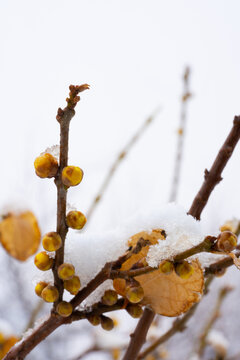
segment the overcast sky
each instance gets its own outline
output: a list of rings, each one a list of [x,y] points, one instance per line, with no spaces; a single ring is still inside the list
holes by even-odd
[[[69,191],[69,201],[85,212],[111,163],[121,148],[149,114],[161,104],[162,112],[133,150],[114,178],[92,222],[101,227],[115,226],[140,208],[151,207],[168,200],[172,175],[182,87],[182,74],[185,66],[189,65],[192,69],[190,85],[194,95],[188,109],[188,121],[179,202],[188,208],[202,181],[204,168],[210,165],[230,129],[234,115],[240,113],[239,86],[240,80],[239,19],[240,1],[195,1],[123,0],[119,1],[45,0],[37,1],[29,0],[13,1],[1,1],[1,56],[0,61],[1,121],[0,144],[2,169],[1,174],[1,203],[5,204],[15,199],[32,207],[41,218],[44,212],[55,210],[55,190],[52,181],[41,180],[34,175],[33,162],[35,157],[47,147],[58,142],[58,124],[55,119],[57,108],[65,104],[69,84],[89,83],[92,89],[84,93],[71,125],[70,148],[70,163],[84,168],[85,176],[81,186]],[[224,174],[224,181],[214,193],[204,216],[220,222],[226,218],[239,215],[239,162],[240,150],[238,147]]]

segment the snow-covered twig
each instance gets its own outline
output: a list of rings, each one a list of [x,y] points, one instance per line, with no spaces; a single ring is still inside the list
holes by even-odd
[[[240,136],[240,116],[235,116],[232,128],[226,140],[220,150],[210,170],[211,171],[205,170],[205,178],[202,186],[194,199],[188,214],[193,216],[194,218],[199,219],[202,212],[213,190],[218,183],[222,180],[221,176],[222,172],[231,156],[239,140]],[[138,324],[129,344],[127,351],[124,357],[124,360],[134,360],[136,359],[141,348],[145,341],[145,338],[136,336],[136,331],[139,335]],[[142,331],[146,334],[151,325],[151,321],[145,321],[142,325]],[[142,316],[153,320],[154,316],[154,313],[145,309]],[[127,355],[131,353],[131,357]],[[140,318],[139,322],[142,320]],[[135,352],[132,351],[133,348]]]

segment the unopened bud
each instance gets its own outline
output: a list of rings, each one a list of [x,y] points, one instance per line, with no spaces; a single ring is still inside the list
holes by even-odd
[[[132,284],[131,284],[126,287],[126,296],[128,300],[132,303],[136,303],[140,302],[143,298],[144,297],[144,293],[143,288],[139,285],[141,284],[137,285],[136,283]]]
[[[73,295],[75,295],[79,292],[81,285],[79,277],[75,275],[71,279],[67,280],[64,280],[64,288],[68,291]]]
[[[82,181],[83,175],[83,170],[76,166],[65,166],[62,172],[62,181],[64,185],[68,187],[77,185]]]
[[[48,283],[41,281],[40,282],[36,284],[35,288],[35,292],[40,298],[41,296],[41,294],[43,290],[47,285],[48,287]]]
[[[49,285],[48,286],[44,288],[41,294],[41,298],[42,297],[44,301],[52,303],[53,302],[57,301],[59,297],[59,293],[57,288],[55,286]]]
[[[113,329],[114,325],[114,323],[112,319],[103,315],[101,315],[101,327],[105,330],[109,331]]]
[[[44,251],[43,251],[39,253],[35,256],[34,262],[36,266],[39,269],[43,271],[46,271],[52,268],[53,263],[53,259],[49,257],[49,255]]]
[[[53,177],[57,174],[58,168],[58,162],[56,158],[52,155],[48,153],[44,153],[46,154],[41,155],[35,159],[34,164],[36,174],[41,178],[49,178]]]
[[[230,252],[236,248],[237,244],[237,236],[233,233],[230,231],[225,231],[221,233],[220,234],[217,239],[216,245],[218,250],[224,252]]]
[[[182,261],[182,262],[176,264],[175,267],[176,274],[180,277],[185,280],[191,277],[194,271],[194,269],[192,265],[186,261]]]
[[[63,301],[58,304],[56,309],[59,315],[61,315],[63,317],[67,317],[71,315],[73,310],[73,308],[71,304],[71,303],[64,301]]]
[[[106,290],[101,300],[103,304],[110,306],[116,304],[117,300],[118,300],[118,296],[116,292],[113,290]]]
[[[78,229],[78,230],[83,228],[86,223],[87,220],[84,214],[79,211],[71,211],[67,214],[66,221],[67,225],[71,228],[74,229]]]
[[[44,236],[42,240],[42,244],[44,249],[50,252],[57,251],[62,245],[62,240],[60,236],[57,232],[50,232],[45,235]]]
[[[62,263],[58,268],[58,277],[63,280],[68,280],[72,278],[75,274],[75,269],[73,265],[68,263]]]
[[[143,311],[141,306],[138,304],[128,304],[126,308],[126,309],[129,314],[130,315],[134,318],[140,318],[142,314]]]

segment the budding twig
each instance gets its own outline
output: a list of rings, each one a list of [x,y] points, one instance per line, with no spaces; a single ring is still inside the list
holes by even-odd
[[[63,283],[61,279],[59,279],[57,272],[58,267],[64,262],[64,248],[66,235],[68,231],[68,227],[66,223],[67,187],[63,184],[61,175],[63,169],[67,166],[68,160],[68,150],[69,128],[71,120],[75,114],[75,107],[80,98],[77,94],[87,89],[89,89],[89,85],[85,84],[80,86],[74,86],[72,85],[68,88],[70,89],[69,98],[66,99],[67,105],[63,110],[59,108],[58,113],[56,118],[60,125],[60,149],[59,168],[57,174],[55,178],[55,182],[57,189],[57,232],[60,236],[62,240],[62,247],[58,250],[56,252],[55,260],[53,269],[54,279],[54,285],[58,288],[59,294],[59,300],[55,303],[55,307],[58,302],[62,300],[63,288]]]
[[[235,116],[232,128],[225,142],[219,152],[210,170],[211,171],[205,171],[205,177],[204,182],[202,186],[194,200],[188,214],[193,216],[194,218],[199,219],[202,212],[213,190],[218,183],[222,180],[221,175],[223,170],[231,156],[238,141],[240,137],[240,116]],[[124,360],[135,360],[145,340],[141,337],[134,336],[131,340],[125,356]],[[147,321],[144,323],[142,323],[142,331],[147,332],[152,322]],[[149,319],[153,319],[155,316],[145,309],[143,313],[142,317],[149,317]],[[135,331],[139,335],[138,325]],[[131,358],[126,355],[130,353],[132,357]],[[139,343],[137,347],[135,343]],[[142,343],[140,340],[144,340]],[[132,351],[133,348],[135,352]]]

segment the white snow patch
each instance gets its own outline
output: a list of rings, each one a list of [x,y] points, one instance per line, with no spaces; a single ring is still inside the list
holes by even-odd
[[[212,329],[209,333],[207,337],[207,341],[215,350],[218,354],[222,356],[226,356],[227,351],[229,347],[229,343],[225,336],[220,332],[216,330]]]
[[[58,160],[59,160],[60,148],[60,146],[58,145],[53,145],[53,146],[46,148],[45,151],[40,154],[41,155],[43,155],[47,153],[52,155],[53,156]]]
[[[165,241],[159,241],[159,243],[150,247],[148,254],[147,259],[148,264],[153,267],[157,267],[162,260],[167,259],[171,260],[176,255],[192,247],[197,245],[204,240],[204,235],[201,229],[200,221],[195,220],[192,216],[188,215],[184,209],[178,205],[170,204],[163,209],[160,209],[156,214],[158,221],[157,226],[162,229],[166,231],[167,236]]]
[[[195,220],[192,216],[186,214],[186,210],[180,206],[175,204],[168,204],[160,208],[148,212],[140,211],[124,225],[116,227],[114,230],[102,234],[98,233],[79,233],[70,229],[65,244],[65,262],[69,262],[74,265],[76,274],[80,277],[81,283],[81,288],[85,287],[101,270],[107,262],[115,261],[128,249],[128,240],[135,234],[142,231],[146,231],[150,232],[154,229],[160,228],[165,230],[167,235],[166,240],[159,240],[158,244],[151,246],[147,258],[149,265],[155,267],[164,259],[171,259],[177,254],[194,246],[201,242],[204,238],[201,228],[200,222]],[[106,289],[112,288],[112,281],[109,280],[104,283],[87,298],[83,305],[90,306],[101,299],[101,297]],[[46,271],[41,280],[52,282],[52,275],[51,271]]]

